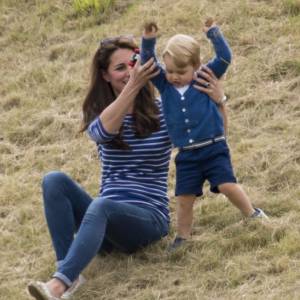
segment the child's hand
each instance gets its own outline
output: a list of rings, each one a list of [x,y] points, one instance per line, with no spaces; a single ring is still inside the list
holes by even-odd
[[[216,26],[216,24],[213,18],[209,17],[210,18],[207,18],[204,24],[204,28],[203,29],[204,33],[207,33],[210,28],[211,30],[211,28]]]
[[[147,39],[148,38],[156,38],[157,34],[158,28],[157,24],[154,22],[148,22],[144,24],[144,26],[143,37]]]

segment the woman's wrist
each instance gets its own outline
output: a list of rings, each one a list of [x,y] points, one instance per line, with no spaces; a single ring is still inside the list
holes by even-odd
[[[122,95],[126,95],[126,98],[130,101],[128,102],[133,102],[135,98],[138,94],[142,87],[139,81],[138,83],[137,80],[133,79],[130,78],[126,85],[121,93]],[[130,99],[132,100],[129,100]]]
[[[221,98],[217,101],[216,102],[217,105],[220,106],[224,105],[226,103],[228,99],[226,95],[224,93]]]

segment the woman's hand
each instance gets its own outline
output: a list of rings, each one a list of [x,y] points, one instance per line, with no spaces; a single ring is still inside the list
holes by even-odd
[[[209,68],[205,66],[203,66],[197,73],[202,76],[199,78],[195,75],[195,81],[199,84],[195,84],[194,87],[200,91],[205,93],[209,95],[209,96],[218,106],[220,112],[221,112],[224,124],[224,130],[225,136],[227,136],[228,130],[228,118],[226,108],[223,101],[221,100],[223,99],[225,94],[223,89],[221,80],[219,80]]]
[[[196,72],[202,77],[200,79],[195,73],[194,80],[199,84],[195,84],[194,87],[200,91],[206,93],[215,103],[220,104],[221,104],[221,100],[223,99],[225,94],[223,89],[221,80],[219,80],[209,68],[205,66],[202,66],[200,70]]]
[[[160,70],[156,70],[156,64],[153,58],[149,60],[143,65],[142,65],[139,57],[136,63],[129,71],[129,79],[127,83],[121,92],[113,102],[108,106],[104,109],[100,115],[101,122],[106,131],[112,134],[118,133],[122,125],[124,118],[128,113],[132,113],[134,105],[134,101],[140,90],[142,89],[149,79],[159,74]]]
[[[152,78],[156,76],[160,73],[160,70],[156,68],[156,63],[153,58],[149,59],[144,65],[141,65],[141,61],[139,57],[135,65],[130,71],[130,76],[129,83],[137,87],[137,88],[141,88]]]

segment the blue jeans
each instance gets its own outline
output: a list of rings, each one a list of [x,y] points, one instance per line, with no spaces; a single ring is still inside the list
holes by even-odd
[[[53,276],[58,278],[64,282],[67,286],[71,286],[72,282],[77,279],[79,275],[82,271],[99,251],[108,251],[115,248],[128,253],[131,253],[144,246],[160,239],[168,233],[168,222],[150,208],[137,206],[133,204],[118,202],[99,197],[94,200],[76,183],[70,178],[62,172],[50,172],[44,178],[42,186],[44,202],[45,214],[53,245],[55,250],[58,263],[58,268]]]

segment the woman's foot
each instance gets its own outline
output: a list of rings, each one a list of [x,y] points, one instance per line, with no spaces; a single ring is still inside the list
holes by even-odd
[[[65,284],[57,278],[52,279],[46,283],[38,281],[37,282],[33,282],[28,285],[28,290],[31,296],[32,296],[37,300],[58,300],[62,298],[59,298],[63,295],[67,288]]]
[[[38,281],[37,281],[29,284],[28,287],[29,294],[37,300],[59,300],[60,298],[53,296],[48,288],[46,283]]]
[[[64,293],[61,297],[61,299],[70,299],[73,294],[78,290],[80,286],[86,282],[86,279],[81,275],[79,275],[78,279],[73,282],[72,286],[69,287]]]

